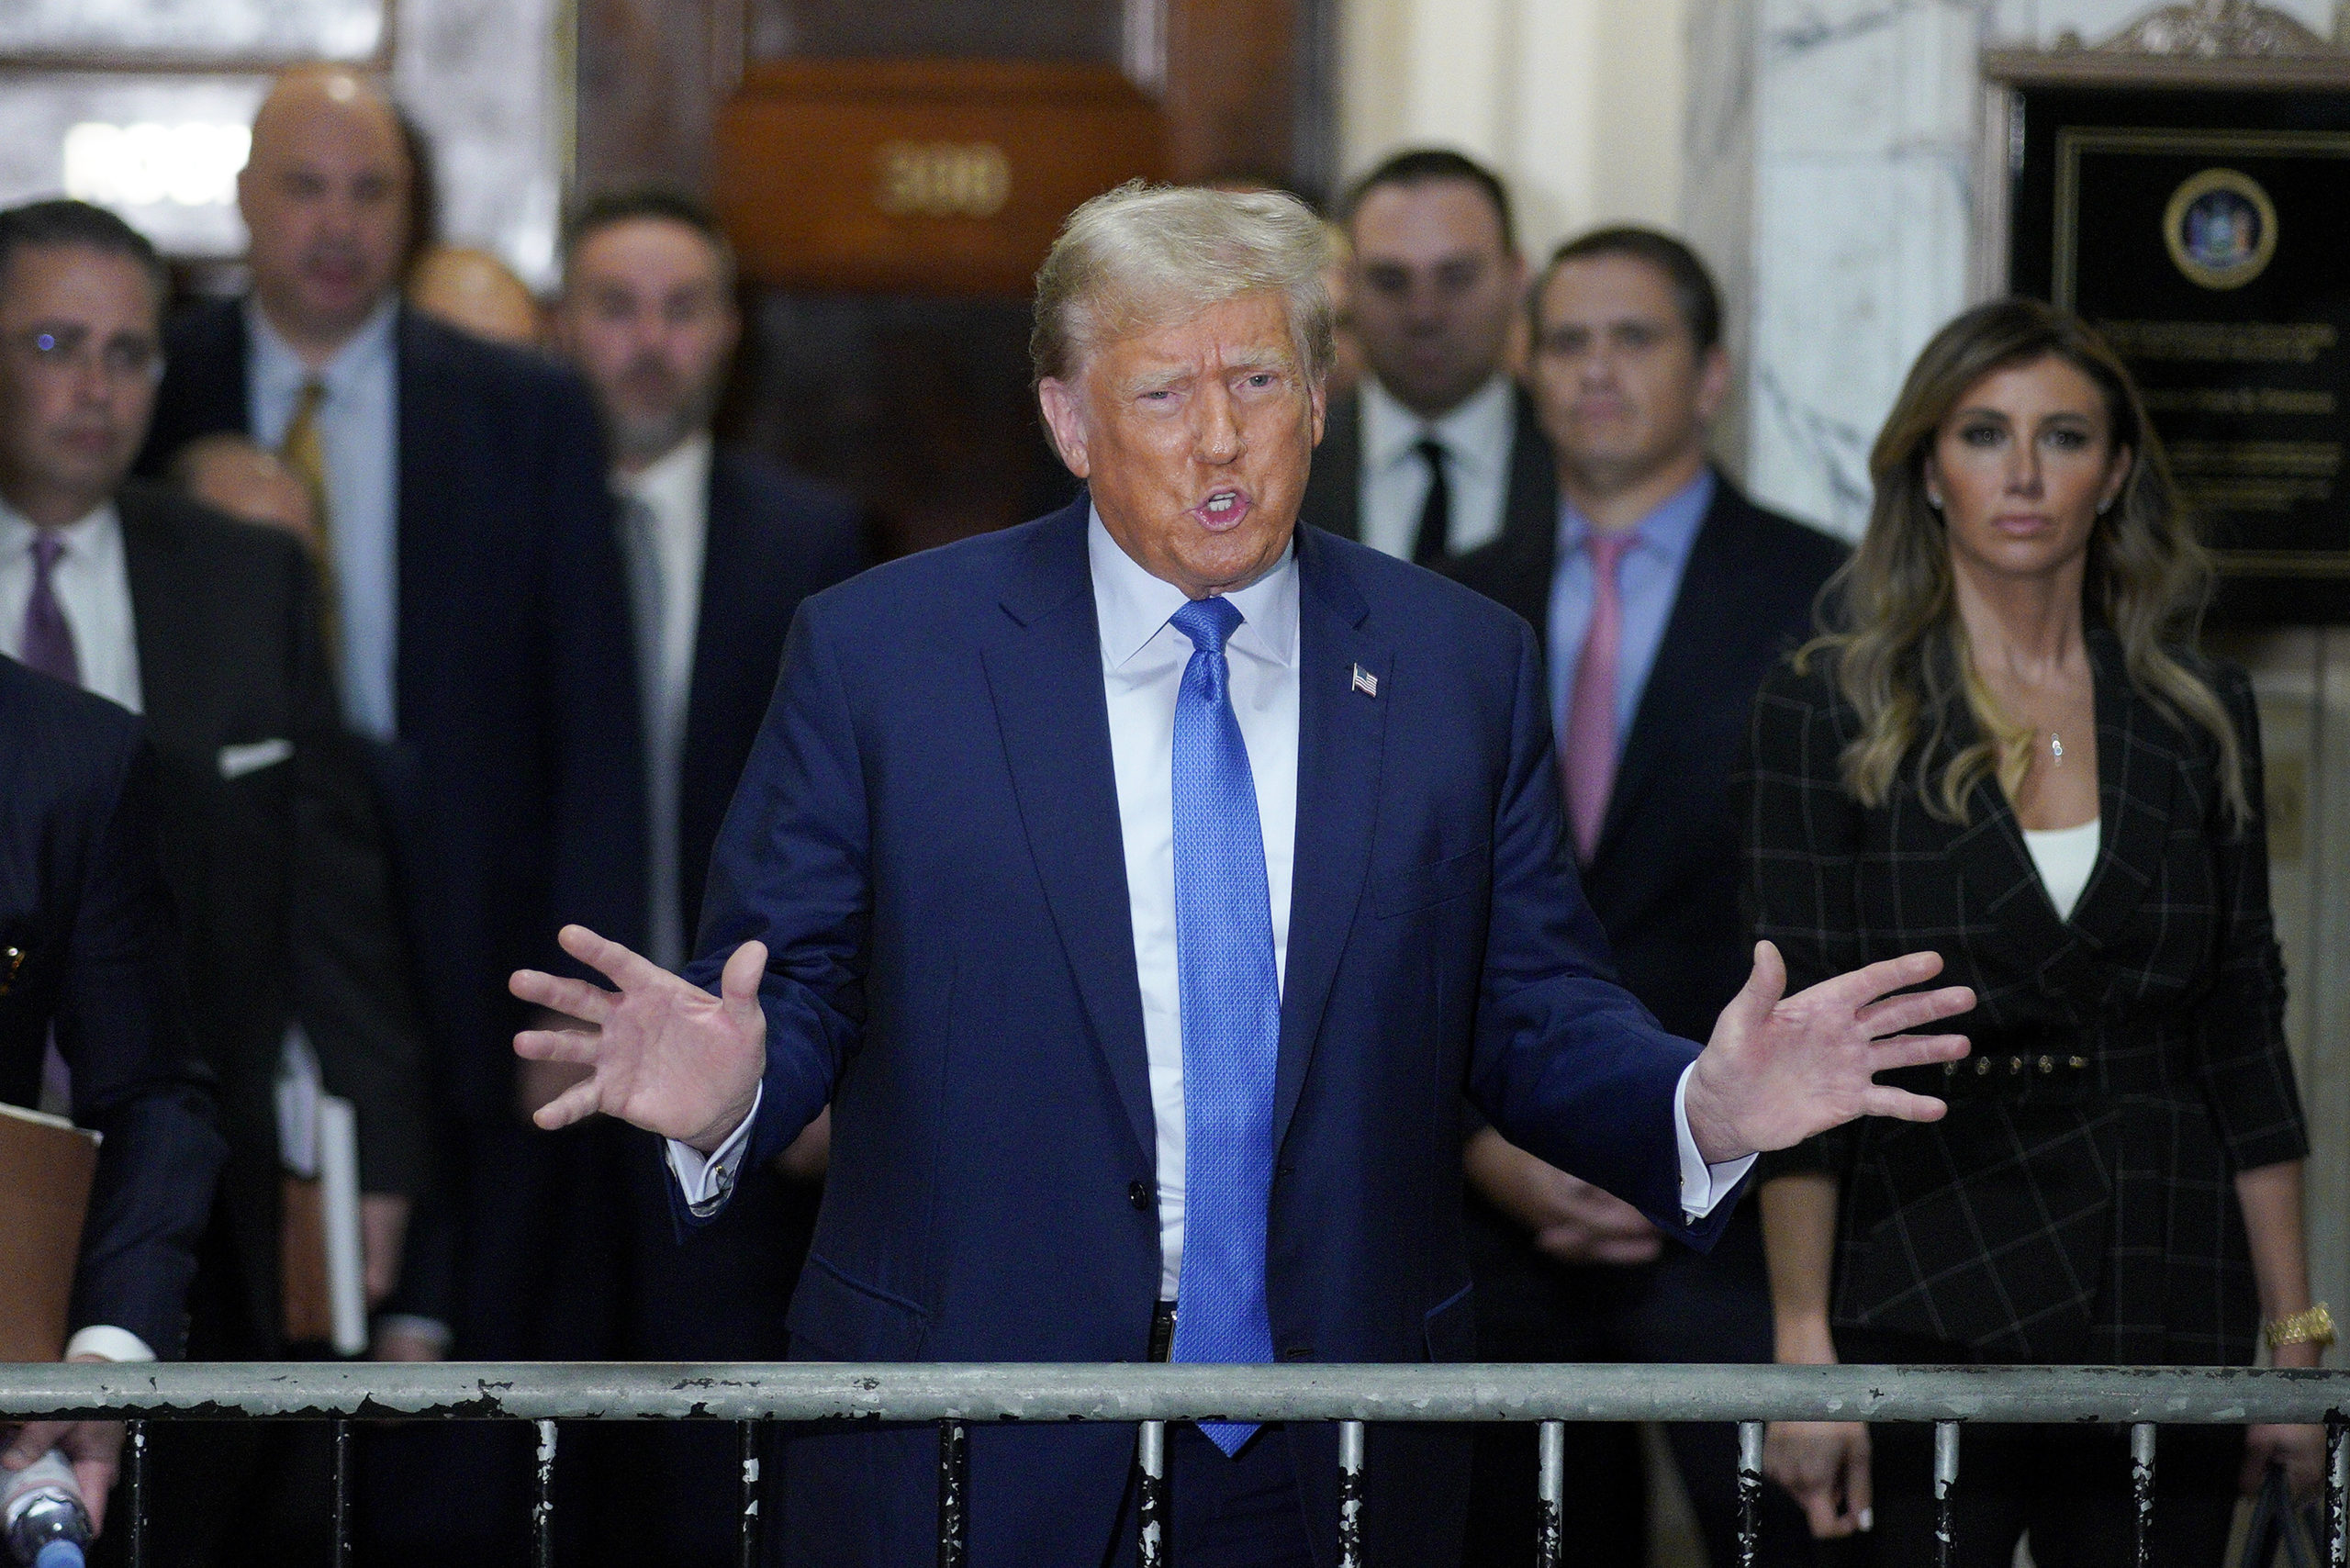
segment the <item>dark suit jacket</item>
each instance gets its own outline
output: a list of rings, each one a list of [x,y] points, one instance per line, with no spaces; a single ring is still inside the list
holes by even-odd
[[[1330,401],[1323,440],[1315,453],[1306,489],[1300,507],[1300,521],[1350,540],[1360,540],[1361,418],[1360,394],[1350,394]],[[1514,390],[1515,421],[1502,537],[1507,539],[1556,530],[1558,501],[1553,457],[1530,399],[1522,388]]]
[[[118,497],[146,720],[160,766],[165,869],[184,918],[194,1045],[215,1073],[231,1155],[222,1185],[222,1226],[243,1309],[211,1348],[264,1357],[279,1346],[279,1158],[272,1088],[287,1025],[298,1019],[318,1052],[329,1088],[358,1107],[363,1182],[368,1191],[419,1194],[429,1165],[422,1037],[390,892],[384,843],[361,752],[341,728],[319,637],[311,575],[303,549],[286,533],[233,521],[173,494],[133,484]]]
[[[712,454],[699,613],[681,762],[679,865],[688,941],[696,927],[711,853],[772,696],[788,630],[802,599],[855,575],[871,563],[858,511],[847,497],[778,467],[750,452],[721,446]]]
[[[2284,977],[2270,915],[2256,712],[2246,677],[2234,666],[2189,658],[2222,700],[2239,734],[2253,821],[2239,830],[2226,821],[2210,736],[2175,719],[2132,684],[2115,637],[2092,633],[2102,846],[2071,919],[2058,920],[1996,781],[1976,785],[1963,825],[1930,815],[1907,770],[1883,807],[1863,809],[1842,789],[1837,760],[1859,725],[1821,658],[1805,675],[1782,666],[1758,698],[1739,794],[1759,932],[1786,953],[1792,988],[1904,951],[1930,946],[1946,959],[1942,981],[1975,987],[1978,1009],[1947,1026],[1970,1035],[1977,1061],[1887,1078],[1953,1098],[1950,1115],[1930,1126],[1876,1121],[1838,1131],[1767,1162],[1770,1172],[1819,1169],[1842,1180],[1833,1317],[1837,1326],[1928,1337],[2002,1360],[2199,1364],[2250,1361],[2259,1314],[2232,1173],[2307,1155],[2306,1129],[2282,1031]],[[1929,780],[1976,732],[1963,711],[1927,766]]]
[[[474,1126],[512,1117],[512,1035],[522,1015],[505,981],[518,966],[573,969],[553,940],[562,923],[576,921],[633,946],[643,943],[643,778],[627,599],[596,419],[584,386],[544,356],[486,342],[403,308],[397,326],[398,446],[397,742],[372,756],[395,847],[397,879],[429,1028],[461,1115]],[[240,301],[218,301],[173,321],[167,334],[168,367],[141,466],[155,472],[189,439],[247,427],[247,338]]]
[[[792,1308],[793,1354],[806,1359],[1142,1361],[1160,1272],[1150,1095],[1082,500],[1046,519],[884,566],[801,605],[773,705],[714,857],[695,979],[706,984],[739,941],[767,941],[768,1063],[751,1159],[768,1157],[831,1103],[834,1157],[815,1243]],[[1272,1342],[1284,1361],[1419,1361],[1472,1355],[1472,1298],[1460,1236],[1460,1115],[1464,1095],[1525,1145],[1628,1196],[1673,1233],[1704,1242],[1718,1222],[1683,1223],[1671,1100],[1695,1047],[1667,1036],[1612,979],[1604,936],[1575,890],[1534,642],[1523,623],[1452,583],[1311,529],[1300,529],[1298,836],[1277,1076],[1269,1290]],[[1124,1428],[974,1430],[971,1546],[975,1564],[1100,1562],[1113,1541],[1133,1439]],[[935,1437],[923,1432],[821,1435],[787,1463],[786,1529],[811,1562],[903,1564],[934,1556]],[[1371,1551],[1378,1560],[1440,1564],[1458,1558],[1466,1448],[1453,1433],[1398,1429],[1371,1445]],[[1292,1429],[1310,1529],[1336,1530],[1335,1436]]]
[[[188,1056],[182,973],[169,894],[161,871],[155,822],[158,779],[138,721],[120,708],[0,657],[0,1100],[28,1107],[38,1101],[45,1046],[51,1031],[73,1075],[74,1121],[103,1135],[71,1311],[72,1327],[106,1323],[135,1333],[161,1356],[177,1356],[185,1334],[185,1302],[223,1151],[201,1069]]]
[[[1729,781],[1741,753],[1753,696],[1779,657],[1809,637],[1817,592],[1848,553],[1843,545],[1818,531],[1754,506],[1725,476],[1716,474],[1715,498],[1697,534],[1623,752],[1594,861],[1583,873],[1583,893],[1606,931],[1624,982],[1674,1034],[1703,1040],[1751,969],[1751,933],[1739,904],[1742,834],[1729,805]],[[1449,564],[1448,573],[1527,618],[1547,655],[1550,600],[1557,564],[1558,520],[1555,507],[1545,527],[1523,529]]]

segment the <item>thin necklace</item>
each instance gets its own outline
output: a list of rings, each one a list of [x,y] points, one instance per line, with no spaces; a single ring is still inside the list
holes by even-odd
[[[2061,767],[2064,761],[2065,752],[2060,734],[2052,728],[2050,734],[2050,748],[2053,766]]]

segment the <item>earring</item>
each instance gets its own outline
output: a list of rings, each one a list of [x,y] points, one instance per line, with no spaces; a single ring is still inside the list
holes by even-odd
[[[2106,515],[2110,510],[2113,504],[2113,498],[2108,497],[2100,501],[2097,508],[2097,513],[2100,516]]]
[[[1944,503],[1942,496],[1930,488],[1926,493],[1926,498],[1930,508],[1937,511],[1942,511]]]

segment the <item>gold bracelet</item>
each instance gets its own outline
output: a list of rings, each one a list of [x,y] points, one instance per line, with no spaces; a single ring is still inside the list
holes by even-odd
[[[2265,1325],[2264,1333],[2267,1343],[2272,1349],[2299,1344],[2311,1344],[2322,1349],[2333,1345],[2336,1338],[2335,1326],[2328,1306],[2320,1303],[2301,1312],[2271,1320]]]

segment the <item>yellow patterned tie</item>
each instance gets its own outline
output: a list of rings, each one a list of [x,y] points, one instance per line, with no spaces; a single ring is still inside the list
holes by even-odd
[[[336,582],[330,530],[330,508],[320,413],[328,390],[315,376],[303,384],[280,448],[280,459],[308,492],[313,513],[312,554],[318,581],[319,626],[330,666],[339,668],[341,651],[339,641],[339,589]]]

